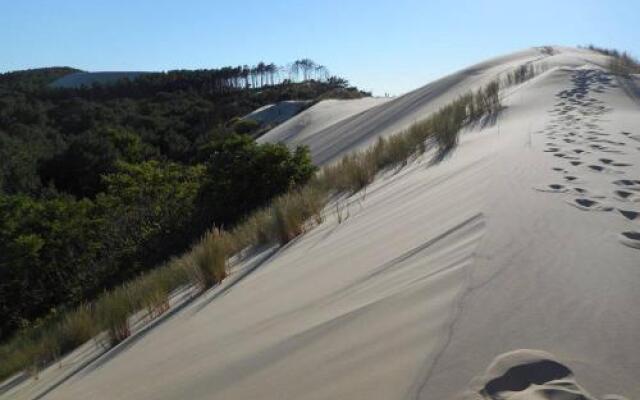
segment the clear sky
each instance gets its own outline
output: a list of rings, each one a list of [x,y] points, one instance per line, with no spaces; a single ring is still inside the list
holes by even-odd
[[[150,71],[184,68],[209,68],[229,65],[254,64],[261,60],[282,65],[301,57],[310,58],[329,67],[330,71],[375,94],[400,94],[455,70],[490,57],[532,46],[549,44],[574,45],[593,43],[600,46],[620,48],[640,57],[640,0],[544,0],[524,1],[472,0],[444,1],[420,0],[299,0],[170,0],[62,0],[0,0],[0,71],[64,65],[92,71],[113,70],[137,70]]]

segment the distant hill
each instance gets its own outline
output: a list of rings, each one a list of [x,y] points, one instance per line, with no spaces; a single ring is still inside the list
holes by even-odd
[[[46,86],[69,74],[82,73],[80,70],[69,67],[48,67],[44,68],[40,68],[9,72],[0,74],[0,86],[23,90],[35,90]]]
[[[112,84],[125,79],[131,80],[135,79],[144,74],[152,74],[152,72],[130,71],[126,71],[116,72],[112,71],[104,72],[89,72],[80,71],[73,73],[64,75],[49,84],[51,87],[62,88],[80,88],[84,86],[89,87],[96,83],[101,85]]]

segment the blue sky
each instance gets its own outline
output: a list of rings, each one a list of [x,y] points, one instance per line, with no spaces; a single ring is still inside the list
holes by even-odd
[[[65,65],[87,70],[163,70],[181,68],[208,68],[228,65],[253,64],[261,60],[283,64],[298,58],[307,57],[328,66],[331,72],[377,94],[398,94],[417,87],[457,69],[493,56],[532,46],[548,44],[576,45],[589,43],[626,50],[640,57],[640,0],[595,1],[554,0],[512,1],[348,0],[295,1],[275,0],[208,0],[165,1],[161,0],[83,0],[46,1],[28,0],[0,0],[0,71],[5,71],[55,65]]]

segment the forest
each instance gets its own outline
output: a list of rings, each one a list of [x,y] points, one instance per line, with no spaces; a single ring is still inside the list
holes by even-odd
[[[78,305],[180,253],[212,226],[232,227],[251,211],[264,205],[275,196],[306,182],[315,172],[307,148],[288,149],[281,144],[257,144],[254,139],[256,127],[239,118],[261,106],[283,100],[320,100],[326,98],[356,98],[369,95],[337,77],[330,77],[327,68],[304,58],[282,68],[273,63],[205,70],[181,70],[148,74],[107,85],[73,88],[56,88],[49,85],[56,79],[79,70],[65,67],[47,68],[0,74],[0,340],[6,340],[18,331],[49,322],[64,311]]]

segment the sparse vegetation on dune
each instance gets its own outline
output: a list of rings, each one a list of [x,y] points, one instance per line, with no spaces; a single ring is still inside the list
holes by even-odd
[[[626,52],[622,51],[622,52],[615,49],[601,48],[591,44],[587,46],[588,49],[610,57],[611,57],[608,66],[610,72],[616,75],[627,76],[631,74],[636,74],[640,73],[640,62],[635,58]]]
[[[132,316],[146,310],[144,314],[150,318],[158,317],[169,308],[170,296],[176,289],[190,285],[203,291],[219,283],[226,276],[229,259],[244,249],[264,244],[284,245],[324,219],[324,210],[332,195],[358,192],[374,181],[377,173],[391,167],[405,164],[414,156],[433,150],[435,162],[441,160],[455,148],[460,130],[467,125],[499,111],[501,107],[500,88],[506,84],[497,79],[477,91],[463,95],[434,113],[429,117],[410,126],[406,131],[381,139],[367,149],[344,156],[339,162],[326,166],[302,187],[298,186],[276,197],[266,206],[250,214],[228,231],[216,228],[209,231],[185,254],[129,282],[101,295],[96,301],[81,306],[45,326],[23,332],[0,347],[0,380],[28,367],[36,370],[102,332],[108,332],[108,345],[113,345],[127,338],[131,333]],[[528,66],[523,70],[516,70],[513,77],[507,78],[507,84],[516,84],[533,76],[533,67]]]

